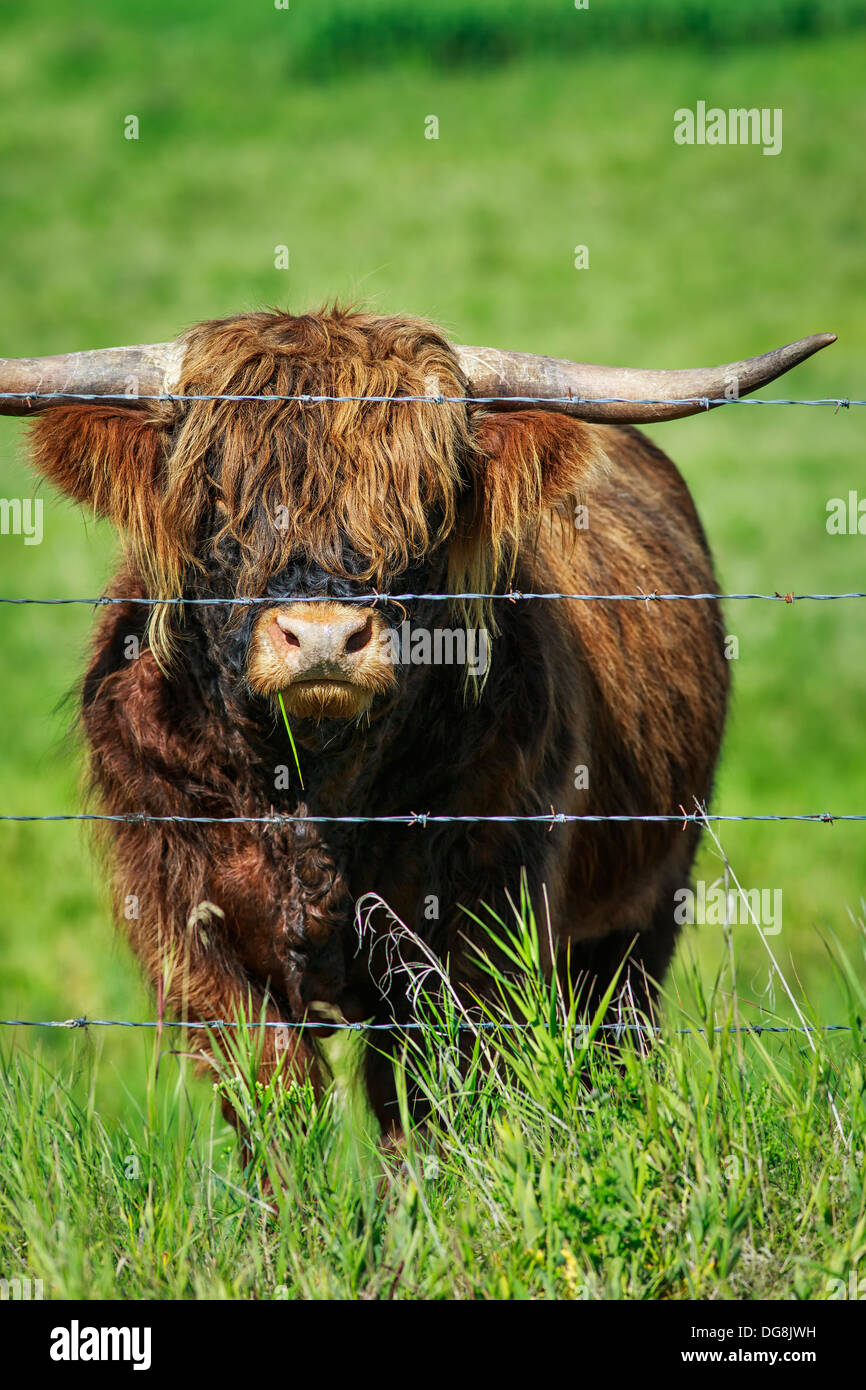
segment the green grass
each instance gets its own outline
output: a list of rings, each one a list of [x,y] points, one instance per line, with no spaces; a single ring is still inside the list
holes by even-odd
[[[493,972],[498,996],[482,1013],[466,1014],[447,994],[420,999],[429,1032],[413,1035],[398,1075],[424,1093],[432,1119],[383,1162],[366,1116],[354,1107],[344,1082],[352,1070],[344,1054],[337,1083],[317,1101],[308,1085],[255,1086],[256,1032],[243,1030],[228,1044],[210,1105],[191,1095],[183,1060],[154,1048],[143,1102],[117,1124],[105,1125],[92,1087],[80,1102],[67,1076],[8,1060],[0,1081],[0,1144],[5,1157],[0,1203],[0,1259],[7,1278],[42,1279],[44,1296],[57,1298],[556,1299],[837,1298],[866,1255],[866,1187],[859,1157],[866,1143],[864,993],[855,968],[841,959],[835,966],[850,998],[853,1031],[845,1035],[745,1036],[729,1027],[701,1034],[722,1012],[735,1028],[738,1011],[697,988],[683,1035],[671,1032],[647,1055],[628,1042],[616,1055],[600,1043],[596,1018],[584,1032],[575,1028],[578,1002],[543,984],[536,924],[525,906],[515,925],[494,928],[512,957],[508,974]],[[254,1157],[243,1173],[220,1120],[216,1093],[228,1095],[249,1126]],[[460,1059],[457,1025],[472,1021],[468,1058]]]
[[[0,353],[22,355],[168,337],[195,320],[276,302],[299,309],[338,297],[435,317],[455,339],[623,364],[673,366],[726,360],[827,328],[840,340],[769,394],[863,396],[864,203],[862,185],[864,39],[847,4],[761,5],[769,46],[731,41],[755,36],[754,5],[616,6],[630,25],[628,42],[600,7],[567,16],[596,37],[578,50],[563,44],[552,6],[486,8],[489,23],[514,39],[488,63],[452,53],[458,7],[449,1],[418,10],[417,37],[377,57],[392,7],[346,7],[293,5],[290,11],[158,1],[132,7],[85,0],[72,27],[60,0],[6,6],[0,49],[3,291]],[[833,591],[862,588],[863,538],[826,535],[826,500],[864,485],[861,413],[741,406],[653,430],[689,481],[714,548],[724,589]],[[729,604],[727,626],[740,640],[733,706],[714,809],[735,813],[866,810],[866,764],[862,755],[864,644],[861,606],[849,604]],[[131,1189],[106,1219],[105,1281],[130,1212],[165,1211],[165,1241],[180,1240],[183,1201],[197,1214],[217,1209],[255,1269],[253,1219],[243,1199],[202,1176],[208,1141],[167,1104],[145,1136],[128,1117],[145,1104],[148,1051],[137,1034],[4,1031],[40,1139],[64,1123],[80,1148],[81,1180],[68,1186],[69,1220],[82,1218],[99,1181],[92,1162],[102,1125],[116,1154],[133,1142],[162,1159],[152,1193]],[[0,825],[0,1017],[151,1017],[154,1011],[123,942],[113,936],[103,878],[79,826]],[[773,943],[783,969],[824,1021],[846,1021],[849,1000],[824,946],[831,933],[853,959],[866,875],[862,825],[724,826],[723,844],[744,885],[783,889],[785,926]],[[42,814],[79,808],[80,751],[65,738],[71,711],[58,707],[82,668],[93,617],[87,609],[0,607],[0,811]],[[47,506],[41,547],[0,536],[0,594],[97,595],[110,572],[113,537],[40,485]],[[784,152],[771,160],[752,148],[679,148],[672,143],[673,110],[698,101],[783,108]],[[724,1017],[729,993],[790,1017],[790,1006],[752,930],[735,928],[736,974],[714,1000]],[[589,1184],[590,1160],[610,1187],[612,1214],[627,1184],[591,1146],[603,1118],[582,1108],[561,1173],[573,1196]],[[685,997],[695,968],[708,989],[729,949],[719,928],[688,928],[671,988]],[[767,1186],[762,1198],[780,1250],[805,1211],[820,1163],[813,1153],[790,1188]],[[794,1164],[789,1094],[750,1039],[747,1102],[758,1112],[765,1085],[789,1167]],[[0,420],[0,496],[31,496],[21,423]],[[719,1085],[731,1062],[673,1041],[658,1081],[680,1098],[677,1065]],[[635,1287],[684,1292],[685,1283],[656,1284],[648,1234]],[[624,1103],[621,1136],[638,1146],[649,1122]],[[209,1125],[207,1087],[190,1078],[191,1113]],[[807,1085],[795,1045],[777,1044],[787,1075]],[[457,1180],[431,1195],[437,1221],[453,1200]],[[216,1120],[213,1144],[231,1172],[226,1128]],[[722,868],[708,844],[699,871],[711,881]],[[853,1098],[845,1043],[831,1044]],[[573,269],[575,244],[589,245],[590,270]],[[140,140],[122,138],[127,114],[140,116]],[[290,246],[290,271],[273,268],[277,244]],[[440,140],[423,139],[429,113],[440,117]],[[582,1271],[578,1217],[566,1229]],[[217,1260],[212,1277],[234,1290],[231,1271]],[[389,1289],[385,1257],[370,1288]],[[73,1271],[60,1269],[53,1285],[72,1288]],[[520,1280],[553,1279],[548,1263]],[[710,27],[724,13],[728,39]],[[675,1225],[681,1256],[688,1227]]]
[[[302,9],[293,17],[296,37],[293,64],[297,72],[326,81],[350,68],[382,68],[411,61],[432,68],[493,67],[530,55],[553,53],[575,59],[602,49],[620,51],[653,42],[713,48],[777,41],[785,37],[810,37],[864,27],[866,20],[860,0],[761,0],[757,5],[741,0],[720,5],[712,0],[617,0],[616,5],[579,5],[569,0],[537,0],[530,6],[519,0],[438,0],[435,4],[409,8],[398,0],[369,0],[361,7],[352,0],[333,0],[328,6]]]

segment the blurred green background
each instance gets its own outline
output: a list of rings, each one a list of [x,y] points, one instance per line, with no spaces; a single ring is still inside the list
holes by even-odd
[[[110,0],[82,0],[73,16],[62,0],[5,0],[1,42],[0,352],[19,356],[168,338],[195,320],[273,304],[300,310],[337,298],[431,316],[458,340],[629,365],[682,366],[729,361],[822,329],[839,333],[839,342],[764,395],[864,395],[864,182],[866,33],[862,2],[784,0],[626,0],[578,11],[566,0],[347,4],[155,0],[121,8]],[[865,486],[863,411],[735,407],[651,431],[681,467],[698,503],[726,590],[834,591],[864,588],[865,537],[826,534],[826,501]],[[714,808],[726,812],[866,812],[864,602],[728,605],[728,631],[739,638],[735,696]],[[152,1017],[152,1008],[124,943],[113,935],[102,878],[80,825],[0,825],[0,1017]],[[79,808],[81,758],[62,699],[80,673],[94,617],[87,608],[0,607],[0,811],[43,814]],[[724,826],[723,843],[743,885],[783,889],[785,923],[773,949],[826,1021],[843,1013],[822,940],[830,932],[849,944],[866,889],[866,824]],[[39,484],[46,511],[42,546],[0,535],[0,594],[29,596],[96,595],[110,572],[114,537]],[[755,147],[676,147],[673,111],[696,104],[783,108],[784,151],[771,159]],[[39,1039],[50,1055],[103,1046],[119,1081],[102,1080],[105,1105],[123,1105],[125,1065],[143,1043],[120,1033],[89,1042],[56,1033]],[[750,927],[735,929],[741,995],[784,1011]],[[0,496],[33,496],[20,422],[0,420]],[[686,944],[711,976],[726,955],[719,928],[692,928]],[[573,268],[577,244],[589,247],[589,269]],[[705,849],[700,872],[713,880],[719,865]],[[127,116],[139,117],[139,140],[123,138]],[[439,140],[424,139],[427,116],[438,116]],[[278,245],[289,247],[289,270],[273,266]],[[17,1032],[16,1044],[35,1048],[36,1034]]]

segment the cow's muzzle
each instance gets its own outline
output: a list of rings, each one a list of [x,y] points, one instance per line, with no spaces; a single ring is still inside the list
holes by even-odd
[[[257,620],[253,631],[248,669],[249,684],[257,693],[271,695],[280,692],[289,715],[316,718],[354,718],[368,709],[377,693],[386,691],[394,681],[386,624],[380,614],[370,607],[331,601],[314,603],[293,602],[267,609]]]

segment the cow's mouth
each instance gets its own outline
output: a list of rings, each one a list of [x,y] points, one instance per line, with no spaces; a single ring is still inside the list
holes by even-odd
[[[294,689],[306,687],[338,687],[359,688],[356,683],[343,678],[329,677],[305,677],[293,681],[288,689]]]
[[[325,677],[295,679],[283,689],[281,694],[287,713],[298,718],[310,718],[318,720],[329,718],[354,718],[364,713],[372,703],[374,692],[367,687],[345,679]]]

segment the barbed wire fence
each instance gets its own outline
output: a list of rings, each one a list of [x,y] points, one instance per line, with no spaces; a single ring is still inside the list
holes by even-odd
[[[438,394],[412,395],[334,395],[326,394],[174,393],[147,394],[134,391],[119,393],[90,393],[58,390],[51,392],[0,392],[0,400],[15,400],[27,405],[36,399],[57,404],[73,401],[100,403],[106,401],[135,405],[142,401],[158,403],[257,402],[277,402],[309,404],[350,403],[400,405],[421,403],[512,406],[518,404],[571,407],[607,405],[671,407],[694,406],[704,409],[734,405],[769,406],[835,406],[834,414],[841,408],[863,407],[866,400],[846,397],[805,398],[719,397],[697,396],[676,398],[588,397],[577,394],[562,396],[513,395],[503,396],[454,396]]]
[[[35,400],[51,403],[90,402],[140,403],[280,402],[310,405],[341,403],[405,405],[410,404],[570,407],[605,405],[712,408],[737,405],[768,406],[834,407],[834,412],[866,406],[866,399],[844,397],[798,398],[685,397],[672,400],[569,396],[515,396],[248,394],[103,393],[30,391],[0,393],[0,400],[16,400],[28,407]],[[278,826],[297,823],[396,824],[425,827],[429,824],[546,823],[551,831],[556,824],[638,822],[696,824],[715,822],[803,822],[807,823],[866,822],[866,813],[716,814],[699,805],[698,811],[663,814],[572,814],[554,811],[524,815],[456,815],[416,812],[391,815],[297,815],[274,813],[264,816],[157,816],[138,811],[125,814],[63,813],[47,815],[0,814],[0,823],[42,823],[107,821],[137,824],[254,824]],[[658,602],[730,601],[817,602],[865,599],[866,591],[822,593],[814,592],[574,593],[556,591],[526,592],[511,589],[498,592],[422,593],[373,592],[341,597],[341,601],[361,604],[487,600],[515,602],[558,600],[581,602],[634,602],[649,605]],[[0,1027],[27,1027],[74,1030],[100,1028],[224,1030],[250,1028],[343,1031],[427,1031],[431,1025],[417,1021],[362,1022],[305,1020],[164,1020],[91,1019],[83,1015],[61,1020],[0,1019]],[[102,596],[89,597],[0,597],[0,605],[81,606],[96,608],[113,605],[250,606],[280,602],[304,603],[331,602],[328,595],[242,596],[194,598],[186,597]],[[802,1034],[850,1033],[856,1030],[852,1024],[778,1025],[752,1024],[672,1029],[675,1035],[750,1034]],[[662,1029],[652,1024],[620,1022],[599,1024],[593,1031],[611,1032],[620,1037],[633,1032],[661,1035]],[[507,1030],[537,1026],[523,1022],[456,1021],[457,1030]],[[586,1034],[591,1025],[577,1023],[561,1027]]]
[[[71,1030],[95,1027],[117,1027],[143,1029],[185,1028],[195,1030],[210,1030],[270,1028],[278,1030],[316,1030],[361,1032],[374,1031],[431,1031],[431,1025],[419,1021],[388,1022],[384,1023],[310,1020],[299,1021],[211,1020],[115,1020],[91,1019],[84,1015],[64,1020],[0,1019],[0,1026],[55,1028]],[[854,1029],[849,1024],[789,1025],[748,1024],[740,1026],[719,1025],[712,1028],[679,1028],[671,1031],[678,1035],[763,1034],[850,1032]],[[660,1026],[638,1023],[615,1022],[607,1024],[603,1023],[594,1028],[584,1023],[557,1025],[563,1033],[573,1032],[586,1036],[591,1032],[609,1031],[621,1036],[634,1032],[661,1036],[663,1031]],[[534,1023],[480,1020],[475,1022],[458,1021],[447,1026],[462,1031],[508,1031],[540,1027]]]

